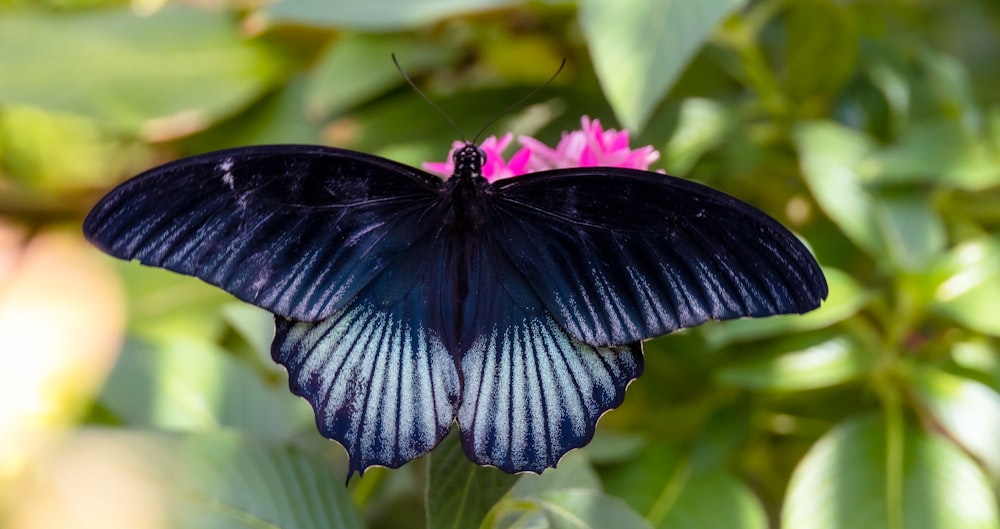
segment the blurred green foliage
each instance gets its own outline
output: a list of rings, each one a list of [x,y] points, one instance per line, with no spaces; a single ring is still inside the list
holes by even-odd
[[[267,142],[325,143],[370,152],[413,164],[443,159],[456,133],[405,84],[388,57],[394,51],[408,74],[471,136],[513,102],[546,80],[566,56],[565,72],[529,102],[502,117],[488,132],[529,134],[553,143],[585,114],[633,131],[633,145],[653,144],[666,171],[710,184],[757,205],[805,237],[826,269],[832,290],[824,307],[808,315],[709,324],[648,342],[646,374],[631,386],[624,406],[603,418],[595,441],[540,476],[510,476],[468,462],[452,435],[431,454],[398,470],[374,469],[342,488],[343,450],[318,438],[308,406],[285,392],[284,375],[269,362],[270,317],[194,280],[129,264],[115,264],[128,293],[129,325],[119,362],[78,428],[79,443],[96,443],[147,462],[137,471],[171,492],[169,527],[268,527],[727,528],[1000,528],[1000,187],[1000,5],[993,0],[785,0],[689,2],[573,0],[286,0],[268,4],[239,0],[176,2],[91,0],[1,1],[0,6],[0,217],[29,231],[69,225],[75,230],[95,198],[119,181],[156,163],[217,148]]]

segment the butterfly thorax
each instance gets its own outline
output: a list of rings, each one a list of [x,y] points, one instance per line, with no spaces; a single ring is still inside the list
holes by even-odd
[[[478,232],[485,219],[485,189],[488,184],[487,180],[482,176],[482,168],[485,161],[485,153],[473,144],[467,144],[453,154],[454,171],[446,187],[451,196],[451,213],[446,220],[446,224],[468,236]]]
[[[453,288],[447,289],[450,299],[442,299],[444,319],[452,324],[445,332],[444,341],[451,345],[450,350],[463,352],[470,344],[473,337],[468,333],[466,327],[475,312],[474,299],[469,297],[470,291],[471,271],[479,268],[477,257],[487,216],[488,201],[487,190],[490,183],[481,175],[485,154],[475,145],[467,144],[453,155],[455,169],[452,176],[444,183],[443,190],[447,207],[443,222],[446,235],[442,240],[448,246],[445,251],[447,274],[453,281]]]

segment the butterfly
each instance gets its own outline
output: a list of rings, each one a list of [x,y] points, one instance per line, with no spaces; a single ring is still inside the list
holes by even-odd
[[[806,247],[781,224],[754,207],[709,187],[663,174],[623,168],[595,167],[547,170],[489,183],[482,175],[485,153],[471,143],[454,152],[454,175],[448,180],[374,155],[320,146],[294,145],[252,146],[202,154],[156,167],[119,185],[98,202],[84,222],[85,237],[112,256],[195,276],[275,315],[274,360],[287,368],[291,391],[311,403],[319,432],[345,446],[350,458],[349,476],[375,465],[395,468],[431,450],[457,422],[464,451],[471,460],[512,473],[552,468],[564,454],[591,441],[600,416],[623,403],[626,386],[644,372],[641,341],[708,321],[807,312],[818,307],[829,291],[821,269]]]

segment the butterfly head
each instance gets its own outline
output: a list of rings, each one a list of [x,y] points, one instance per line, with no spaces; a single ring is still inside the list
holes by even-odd
[[[483,178],[482,169],[486,159],[486,154],[484,150],[472,143],[468,143],[461,148],[455,151],[453,156],[454,168],[453,178],[472,180],[476,178]]]

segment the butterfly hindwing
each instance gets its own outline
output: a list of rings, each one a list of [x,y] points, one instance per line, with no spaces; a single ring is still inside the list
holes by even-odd
[[[318,146],[276,145],[225,150],[192,157],[157,167],[117,187],[97,204],[84,222],[84,233],[98,247],[112,255],[198,277],[270,312],[300,320],[313,321],[327,317],[356,295],[398,254],[422,236],[435,219],[424,218],[439,200],[438,179],[413,168],[370,155]]]
[[[804,245],[779,223],[753,207],[723,193],[695,183],[655,173],[616,168],[577,168],[541,172],[499,182],[490,188],[495,198],[486,224],[498,232],[513,266],[525,277],[555,319],[577,339],[596,345],[631,343],[710,320],[805,312],[817,307],[828,291],[822,272]]]
[[[540,473],[546,468],[555,466],[568,451],[586,445],[592,439],[599,417],[622,403],[628,383],[643,373],[641,345],[594,347],[574,339],[551,318],[539,315],[514,325],[500,326],[474,343],[463,357],[463,401],[458,413],[463,445],[468,457],[478,463],[494,466],[510,473],[529,471]]]
[[[453,285],[442,272],[446,247],[437,230],[415,244],[353,300],[332,316],[319,322],[296,322],[277,316],[277,331],[272,347],[272,357],[288,369],[291,391],[310,402],[315,412],[318,429],[327,437],[337,440],[347,449],[350,459],[350,475],[374,465],[396,468],[433,448],[449,430],[453,422],[460,396],[459,378],[454,355],[444,342],[441,313],[433,309],[450,296]]]
[[[570,336],[546,310],[527,282],[504,256],[495,238],[486,236],[471,262],[470,291],[476,294],[470,299],[461,366],[463,377],[462,401],[458,416],[464,450],[472,461],[497,467],[507,472],[541,471],[556,464],[568,451],[586,445],[593,437],[598,420],[605,412],[622,404],[628,383],[642,374],[643,366],[641,346],[637,343],[604,347],[591,346]]]

